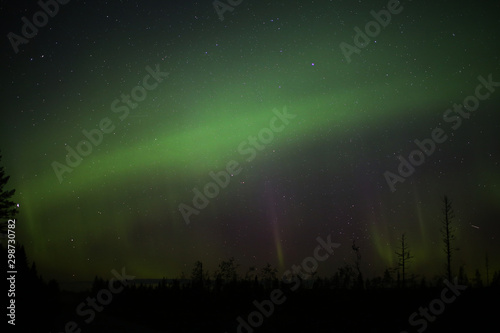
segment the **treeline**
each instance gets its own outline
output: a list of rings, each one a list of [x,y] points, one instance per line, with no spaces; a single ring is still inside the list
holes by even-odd
[[[144,283],[140,280],[128,282],[130,290],[141,291],[162,291],[166,290],[179,291],[183,290],[213,293],[232,292],[239,289],[269,290],[279,288],[288,289],[296,285],[303,290],[313,289],[346,290],[375,290],[408,288],[406,289],[438,288],[443,286],[443,280],[447,278],[446,274],[436,275],[430,279],[424,276],[412,274],[406,277],[404,283],[401,277],[401,271],[396,268],[387,268],[381,276],[364,279],[360,270],[357,269],[355,264],[343,264],[333,275],[324,277],[318,276],[315,272],[310,274],[303,272],[279,277],[277,269],[272,267],[269,263],[259,270],[252,266],[242,276],[237,273],[238,265],[233,257],[228,260],[221,262],[215,272],[211,274],[203,268],[203,262],[195,261],[191,274],[188,276],[183,272],[179,278],[162,278],[156,283]],[[472,288],[495,287],[500,287],[500,271],[496,271],[491,278],[484,281],[478,268],[472,278],[467,277],[464,266],[460,266],[457,277],[458,283]],[[108,286],[109,281],[96,276],[90,291],[95,293]]]
[[[210,327],[217,329],[235,326],[238,316],[246,316],[254,310],[254,300],[261,302],[269,299],[272,290],[281,290],[288,301],[277,307],[275,315],[270,317],[268,327],[278,327],[284,323],[291,323],[298,314],[309,311],[311,316],[329,317],[321,308],[305,306],[334,299],[353,307],[378,301],[391,303],[393,313],[403,321],[414,308],[440,294],[446,274],[438,275],[429,280],[422,276],[407,273],[403,284],[401,267],[387,268],[381,277],[364,278],[360,266],[359,248],[353,243],[356,258],[353,264],[343,264],[333,275],[321,277],[314,272],[299,271],[284,278],[269,263],[259,269],[250,266],[242,275],[234,257],[221,261],[213,273],[208,272],[201,261],[195,262],[190,273],[173,279],[165,277],[154,283],[143,283],[139,280],[130,280],[122,290],[116,282],[113,287],[118,290],[109,301],[103,291],[110,289],[110,281],[96,276],[90,290],[78,293],[60,291],[57,282],[53,280],[46,283],[37,271],[35,263],[29,264],[24,248],[18,245],[16,249],[16,262],[18,271],[16,285],[16,326],[24,332],[55,331],[60,332],[71,321],[76,323],[83,332],[89,331],[96,332],[107,327],[109,318],[120,318],[160,330],[166,328],[181,331],[187,327],[198,329]],[[467,277],[463,266],[458,271],[458,284],[470,287],[468,295],[474,296],[479,295],[481,300],[492,292],[500,290],[500,271],[496,271],[491,279],[484,282],[478,270],[472,279]],[[343,307],[336,310],[347,312],[335,320],[348,328],[358,315],[368,316],[372,308],[367,308],[354,315]],[[382,312],[375,320],[382,322],[386,320]],[[97,300],[95,307],[90,305],[89,299]],[[400,310],[394,304],[405,304]],[[82,303],[81,312],[76,311]],[[7,250],[2,246],[2,253]],[[469,292],[475,290],[480,294]]]
[[[258,270],[252,267],[242,274],[237,274],[237,266],[234,258],[221,262],[213,273],[209,273],[200,261],[194,263],[191,273],[175,279],[164,278],[153,284],[132,280],[123,292],[113,298],[113,302],[105,308],[105,316],[124,318],[159,330],[167,328],[174,331],[186,331],[187,326],[194,332],[205,330],[234,332],[239,323],[238,318],[246,318],[257,309],[255,302],[262,304],[271,298],[274,291],[279,290],[285,303],[275,306],[273,315],[264,320],[264,327],[258,329],[264,332],[281,331],[286,327],[292,330],[301,326],[305,331],[314,324],[322,329],[333,324],[349,332],[353,327],[362,331],[372,326],[385,327],[389,325],[392,330],[408,327],[408,316],[441,295],[445,285],[446,273],[429,280],[412,274],[408,275],[404,286],[398,269],[386,269],[382,276],[367,279],[363,279],[355,264],[344,264],[331,276],[321,277],[316,274],[302,277],[300,273],[283,278],[277,274],[277,270],[268,264]],[[464,312],[480,314],[488,309],[474,308],[475,304],[488,304],[487,299],[500,292],[500,271],[496,271],[487,288],[478,272],[471,280],[467,277],[462,267],[459,271],[458,284],[469,286],[457,305],[465,308]],[[94,297],[102,290],[108,288],[109,282],[96,276],[91,291],[79,298]],[[94,329],[105,325],[97,319],[89,325]],[[449,321],[440,321],[449,325]]]

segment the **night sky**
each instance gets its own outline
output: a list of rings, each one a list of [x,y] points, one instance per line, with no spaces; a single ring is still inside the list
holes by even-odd
[[[30,260],[35,260],[43,278],[55,278],[64,283],[92,280],[95,275],[110,278],[112,269],[126,268],[127,273],[140,278],[177,277],[190,274],[195,261],[201,260],[212,273],[220,261],[235,257],[243,276],[249,266],[263,267],[268,262],[282,272],[312,255],[318,236],[341,244],[333,256],[318,266],[319,275],[332,275],[340,265],[353,262],[352,239],[360,248],[363,273],[370,278],[395,265],[400,236],[404,232],[413,258],[408,272],[431,277],[444,272],[445,256],[440,234],[442,199],[447,194],[454,204],[457,249],[452,260],[454,275],[463,264],[470,277],[477,267],[485,276],[485,255],[489,254],[490,272],[500,269],[499,251],[500,225],[500,71],[499,58],[500,4],[497,0],[469,6],[452,1],[431,2],[401,1],[385,28],[373,23],[367,41],[355,35],[375,18],[370,12],[387,9],[388,1],[242,1],[220,18],[211,1],[71,1],[62,6],[35,35],[14,47],[9,39],[9,31],[22,38],[23,16],[33,23],[33,15],[42,9],[36,2],[11,1],[1,3],[2,41],[0,141],[1,163],[11,177],[7,187],[16,189],[14,201],[20,205],[17,217],[17,240],[25,245]],[[399,155],[418,163],[413,172],[391,189],[386,172],[398,178]],[[195,209],[192,198],[214,179],[209,174],[218,175],[221,186],[209,185],[208,205],[200,198]],[[419,148],[414,140],[427,142],[427,153],[410,153]],[[197,211],[185,219],[179,207]],[[432,150],[429,141],[434,135],[439,141]],[[78,149],[86,156],[75,157]]]

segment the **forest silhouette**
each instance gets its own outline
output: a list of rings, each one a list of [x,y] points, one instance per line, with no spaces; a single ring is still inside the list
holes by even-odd
[[[362,266],[362,250],[353,239],[351,264],[346,262],[331,276],[319,276],[315,269],[297,270],[282,277],[278,277],[278,270],[267,263],[260,268],[248,267],[243,275],[235,257],[221,261],[213,273],[209,272],[201,261],[195,261],[191,271],[176,278],[167,277],[157,280],[141,280],[127,275],[124,267],[121,272],[112,270],[115,277],[109,280],[96,275],[90,289],[78,292],[61,289],[57,280],[45,281],[39,273],[35,262],[29,260],[24,247],[17,242],[15,246],[15,297],[16,311],[14,328],[20,332],[61,332],[68,333],[91,332],[278,332],[293,331],[316,332],[441,332],[461,331],[462,327],[472,327],[477,330],[495,327],[496,308],[493,303],[500,292],[500,270],[490,274],[489,259],[485,256],[486,277],[482,277],[478,266],[472,279],[468,277],[462,264],[455,275],[453,246],[455,239],[453,224],[454,215],[451,201],[445,196],[442,201],[442,242],[444,254],[437,247],[436,255],[442,254],[445,269],[430,279],[411,271],[410,264],[414,259],[405,234],[401,235],[398,247],[393,249],[397,259],[395,267],[388,267],[380,277],[364,278]],[[12,218],[18,213],[11,199],[15,191],[4,188],[9,178],[0,166],[0,212],[2,221]],[[0,245],[3,259],[13,251],[12,246],[6,247],[2,241]],[[8,224],[2,224],[3,240],[7,239]],[[12,287],[8,274],[6,282],[7,291]]]
[[[299,283],[292,283],[277,276],[277,270],[268,263],[260,269],[251,266],[243,275],[238,275],[238,266],[234,257],[221,262],[213,274],[204,269],[202,261],[195,262],[190,275],[177,278],[165,278],[153,281],[131,280],[108,300],[101,291],[109,289],[110,281],[96,276],[90,289],[79,292],[60,290],[57,280],[46,281],[38,274],[35,262],[30,265],[23,246],[16,246],[17,260],[16,301],[17,307],[16,328],[24,332],[190,332],[282,332],[286,330],[316,332],[370,332],[395,331],[422,332],[426,330],[441,332],[458,330],[465,325],[487,328],[494,318],[495,309],[490,302],[500,291],[500,270],[484,280],[478,268],[473,278],[468,277],[462,265],[453,281],[447,281],[447,271],[430,279],[407,273],[403,280],[403,258],[408,261],[411,256],[402,257],[394,269],[386,268],[384,275],[364,280],[358,262],[360,249],[352,242],[356,260],[351,264],[344,264],[332,276],[322,277],[312,274],[306,278],[299,273],[294,276]],[[446,298],[454,301],[445,304],[444,311],[435,300],[441,298],[447,285],[460,285],[457,298],[450,289]],[[417,312],[411,325],[408,318]],[[7,249],[2,245],[2,254],[7,256]],[[430,308],[426,313],[418,310]],[[97,300],[93,304],[89,299]]]

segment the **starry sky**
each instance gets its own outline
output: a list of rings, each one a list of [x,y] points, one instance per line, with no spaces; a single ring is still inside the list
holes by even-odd
[[[409,272],[430,277],[444,272],[445,258],[440,234],[442,199],[445,194],[452,200],[455,216],[456,239],[453,270],[464,264],[470,275],[478,267],[485,275],[484,258],[488,252],[491,270],[499,269],[500,136],[500,83],[483,86],[486,81],[500,82],[499,50],[500,4],[492,0],[471,7],[447,0],[430,5],[417,1],[401,1],[385,27],[373,28],[364,41],[358,35],[377,13],[388,8],[388,1],[242,1],[219,14],[211,1],[71,1],[63,5],[37,29],[37,34],[21,41],[23,25],[42,9],[36,2],[4,1],[0,6],[3,35],[1,77],[0,147],[6,172],[11,178],[7,187],[16,189],[14,201],[20,205],[17,220],[17,237],[44,276],[65,282],[90,281],[96,274],[108,278],[111,270],[126,267],[127,272],[141,278],[179,277],[182,271],[189,275],[196,260],[201,260],[212,273],[220,261],[235,256],[243,275],[249,266],[262,267],[268,262],[282,272],[312,254],[319,236],[341,244],[333,257],[319,265],[318,274],[331,275],[340,265],[353,262],[352,239],[360,248],[363,273],[370,278],[397,264],[394,253],[404,232],[413,257]],[[391,190],[386,171],[398,177],[399,155],[406,160],[417,147],[415,140],[430,140],[436,128],[442,130],[434,150],[411,155],[418,166]],[[210,174],[220,175],[225,187],[210,187],[212,198],[186,220],[179,208],[189,206],[194,211],[193,197],[214,179]],[[453,111],[453,107],[475,99],[478,90],[483,97],[473,111]],[[74,157],[77,146],[86,156]]]

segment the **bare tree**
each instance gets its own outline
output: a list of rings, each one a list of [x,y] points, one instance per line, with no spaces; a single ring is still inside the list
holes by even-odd
[[[360,269],[361,259],[361,255],[359,249],[360,249],[359,246],[356,246],[355,241],[356,240],[353,240],[352,247],[353,250],[356,254],[355,268],[356,268],[358,274],[357,281],[357,287],[361,288],[362,290],[363,286],[363,278],[362,273]]]
[[[400,252],[395,251],[396,256],[397,254],[398,259],[398,263],[397,268],[401,268],[402,274],[402,285],[403,289],[405,287],[406,277],[406,269],[410,260],[414,257],[410,255],[410,252],[408,248],[408,244],[407,244],[405,239],[405,235],[403,232],[401,239],[401,245]],[[399,269],[398,272],[399,274]]]
[[[443,217],[441,233],[442,233],[442,238],[444,245],[444,251],[446,255],[446,266],[448,281],[452,281],[451,259],[452,257],[452,243],[455,239],[454,231],[451,226],[453,218],[455,217],[452,207],[452,203],[447,196],[444,196],[443,203]]]

